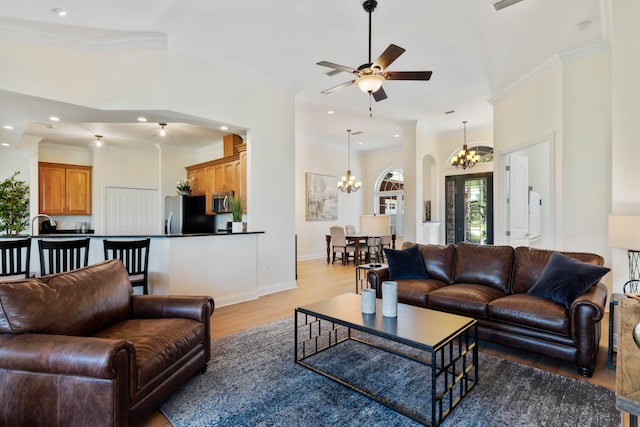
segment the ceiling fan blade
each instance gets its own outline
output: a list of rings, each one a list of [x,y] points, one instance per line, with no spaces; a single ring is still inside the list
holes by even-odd
[[[353,136],[358,135],[364,133],[361,131],[354,131],[353,133],[352,131],[350,135]]]
[[[381,75],[387,80],[430,80],[432,73],[431,71],[397,71],[395,72],[385,72]]]
[[[405,49],[394,44],[390,44],[386,49],[373,63],[374,66],[378,66],[382,70],[384,70],[401,55],[405,52]]]
[[[348,67],[333,63],[325,61],[321,61],[316,64],[318,65],[327,67],[332,68],[335,70],[342,71],[350,73],[354,73],[357,74],[358,70]]]
[[[337,90],[347,86],[351,85],[356,81],[354,80],[350,81],[349,81],[336,86],[325,90],[320,93],[326,94],[329,94]]]
[[[326,75],[331,77],[340,73],[343,72],[343,71],[335,69],[332,70],[325,73]]]
[[[385,92],[383,87],[380,87],[377,91],[372,93],[372,95],[375,101],[378,102],[388,98],[387,97],[386,92]]]

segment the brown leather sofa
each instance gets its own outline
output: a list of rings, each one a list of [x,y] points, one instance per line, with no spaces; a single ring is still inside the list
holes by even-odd
[[[533,249],[525,247],[489,246],[460,243],[456,245],[418,245],[429,279],[397,279],[399,302],[472,317],[478,320],[480,339],[576,363],[581,375],[590,377],[595,369],[600,337],[600,322],[605,311],[607,288],[599,282],[575,299],[568,308],[554,301],[527,293],[542,273],[553,252],[548,250]],[[389,278],[389,268],[370,269],[367,276],[370,286],[377,290],[377,296],[381,298],[381,283]],[[604,261],[600,255],[586,253],[562,252],[560,253],[587,263],[602,266]],[[405,241],[403,249],[416,245]]]
[[[213,298],[145,295],[133,295],[127,272],[120,260],[110,260],[74,271],[37,278],[0,283],[0,426],[126,426],[137,423],[167,399],[175,390],[195,373],[205,369],[210,358],[210,320],[214,307]]]

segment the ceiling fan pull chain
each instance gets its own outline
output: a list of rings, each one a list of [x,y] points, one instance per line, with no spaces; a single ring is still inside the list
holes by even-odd
[[[372,97],[372,93],[370,91],[369,94],[369,105],[370,119],[372,116],[372,100],[371,102]]]

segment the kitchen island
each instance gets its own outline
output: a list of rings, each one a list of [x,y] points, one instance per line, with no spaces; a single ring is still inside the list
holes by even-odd
[[[153,294],[196,295],[205,295],[214,297],[217,307],[254,299],[261,295],[280,291],[286,289],[259,289],[257,273],[257,250],[260,237],[265,232],[253,231],[254,232],[234,233],[221,232],[215,233],[183,234],[142,236],[138,235],[57,234],[42,234],[33,236],[31,255],[30,270],[39,276],[40,266],[37,239],[57,239],[90,238],[89,264],[104,261],[103,241],[107,239],[112,240],[132,240],[150,237],[151,241],[149,256],[149,292]]]

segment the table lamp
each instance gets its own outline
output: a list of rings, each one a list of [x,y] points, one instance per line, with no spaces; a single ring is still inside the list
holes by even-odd
[[[372,267],[376,267],[380,266],[380,253],[379,240],[380,236],[390,235],[390,217],[386,215],[361,215],[360,220],[360,234],[378,239],[378,249],[376,252],[376,263],[371,265]]]
[[[608,243],[610,247],[627,249],[629,262],[629,280],[636,280],[640,279],[639,261],[640,261],[640,215],[609,215],[608,220]]]

